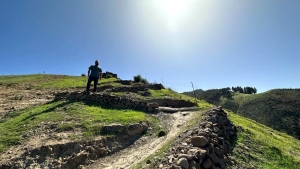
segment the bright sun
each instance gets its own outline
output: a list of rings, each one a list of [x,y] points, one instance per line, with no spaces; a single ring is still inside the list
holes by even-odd
[[[167,14],[168,13],[171,17],[177,17],[184,9],[186,5],[187,1],[185,0],[159,0],[161,1],[157,1],[162,5],[164,12],[165,10]]]

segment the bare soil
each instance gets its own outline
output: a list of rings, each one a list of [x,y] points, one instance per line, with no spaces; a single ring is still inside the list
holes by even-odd
[[[21,87],[19,88],[11,88],[3,86],[0,86],[0,119],[8,113],[15,110],[23,109],[30,106],[36,105],[43,104],[50,101],[54,98],[53,93],[52,91],[42,90],[27,90]]]

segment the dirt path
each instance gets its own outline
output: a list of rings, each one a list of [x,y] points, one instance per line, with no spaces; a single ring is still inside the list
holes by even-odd
[[[166,136],[158,138],[158,137],[151,138],[143,137],[137,141],[134,145],[117,153],[102,159],[97,160],[96,162],[91,165],[85,168],[92,169],[128,169],[132,167],[140,162],[152,154],[153,154],[158,150],[166,143],[171,140],[172,140],[178,135],[181,130],[187,123],[189,121],[194,117],[196,113],[201,113],[198,111],[193,112],[179,112],[171,114],[167,114],[163,113],[158,116],[162,124],[170,124],[166,126],[168,129],[168,133]]]

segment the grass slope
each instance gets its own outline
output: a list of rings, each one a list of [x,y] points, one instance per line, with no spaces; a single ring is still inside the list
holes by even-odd
[[[83,89],[86,85],[88,77],[82,76],[77,76],[57,75],[37,74],[33,74],[31,75],[18,75],[4,76],[0,76],[0,85],[8,87],[22,87],[26,86],[27,88],[34,89],[66,89],[83,87]],[[120,84],[114,83],[118,80],[115,78],[102,78],[101,82],[100,80],[100,85],[103,84],[119,85]]]
[[[238,115],[232,112],[228,112],[228,116],[234,124],[243,127],[238,132],[238,137],[235,143],[230,159],[235,162],[231,164],[229,168],[250,168],[273,169],[299,169],[300,163],[300,141],[286,134],[272,129],[264,125],[258,123],[252,120]]]
[[[144,112],[124,109],[116,109],[98,104],[63,100],[55,101],[39,106],[29,107],[23,110],[19,110],[7,113],[0,121],[0,152],[5,151],[8,147],[16,145],[22,142],[26,137],[30,137],[33,130],[39,134],[43,133],[45,128],[51,128],[52,132],[75,131],[72,139],[89,139],[99,135],[101,126],[113,123],[129,124],[143,121],[147,121],[152,125],[152,129],[159,122],[154,118]],[[79,90],[84,89],[88,77],[76,76],[57,75],[35,74],[32,75],[24,75],[0,76],[0,84],[5,91],[5,88],[15,90],[22,89],[33,90],[31,89],[42,90],[52,90],[52,91],[64,89],[65,90],[77,88]],[[166,98],[181,99],[191,101],[195,99],[168,89],[163,89],[161,90],[149,90],[151,94],[150,99],[168,97]],[[103,78],[100,82],[100,86],[104,85],[117,86],[122,85],[114,78]],[[204,101],[198,100],[198,106],[203,109],[213,106]],[[138,97],[141,99],[149,99],[144,97]],[[125,95],[129,92],[125,92],[123,94]]]
[[[297,138],[300,138],[300,89],[279,89],[277,90],[272,90],[264,93],[252,95],[248,94],[240,94],[234,95],[232,99],[223,99],[220,104],[225,108],[232,110],[237,113],[241,115],[252,119],[258,122],[273,128],[280,131],[285,132]]]
[[[74,138],[88,139],[100,134],[100,128],[104,125],[114,123],[126,124],[144,121],[148,121],[152,124],[155,120],[152,117],[140,111],[117,109],[105,107],[95,104],[89,104],[81,102],[64,101],[56,101],[40,106],[33,107],[23,110],[10,113],[3,119],[1,119],[0,126],[0,152],[11,146],[18,144],[23,140],[22,136],[32,129],[43,128],[48,128],[50,125],[53,130],[58,132],[66,130],[69,131],[77,130],[81,131],[78,136],[74,135]],[[39,132],[45,132],[44,130]]]

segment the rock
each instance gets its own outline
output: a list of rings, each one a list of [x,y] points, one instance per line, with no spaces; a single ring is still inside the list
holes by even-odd
[[[202,166],[207,169],[208,169],[212,166],[212,162],[211,161],[209,158],[205,158],[207,159],[203,162]]]
[[[103,156],[107,155],[109,152],[110,151],[105,148],[99,148],[97,152],[97,153],[100,157]]]
[[[131,124],[127,126],[128,134],[131,135],[140,134],[147,130],[148,128],[149,127],[144,124],[136,123],[135,124]]]
[[[206,155],[207,153],[207,151],[199,148],[197,149],[193,148],[195,149],[190,149],[188,153],[189,154],[193,155],[195,159],[199,161],[199,163],[201,163]]]
[[[192,161],[189,161],[189,169],[200,169],[200,164],[196,163],[194,160],[190,160]]]
[[[123,134],[127,134],[128,132],[127,128],[124,125],[120,124],[109,124],[111,125],[107,125],[103,126],[100,133],[103,135],[112,134],[122,135]]]
[[[200,148],[204,147],[208,144],[208,140],[203,136],[196,136],[191,138],[191,142],[194,147],[200,147]]]
[[[77,169],[85,169],[87,168],[82,165],[79,165]]]
[[[213,164],[215,164],[219,163],[219,160],[215,153],[211,153],[210,152],[209,157],[211,160]]]
[[[217,147],[216,148],[215,146],[214,151],[216,154],[217,155],[221,155],[223,152],[221,148]]]
[[[181,158],[177,161],[177,165],[181,166],[183,169],[188,169],[189,168],[189,164],[187,159],[185,158]]]
[[[184,158],[186,158],[186,154],[179,154],[177,158],[179,159]]]
[[[80,165],[84,163],[87,159],[88,157],[88,153],[84,151],[82,151],[80,152],[73,157],[73,158],[68,161],[68,162],[70,166],[70,168],[75,168],[75,167]]]
[[[151,102],[146,104],[148,105],[146,106],[153,108],[158,108],[159,106],[160,105],[156,102]]]
[[[89,153],[95,153],[95,149],[91,146],[87,146],[86,149]]]

